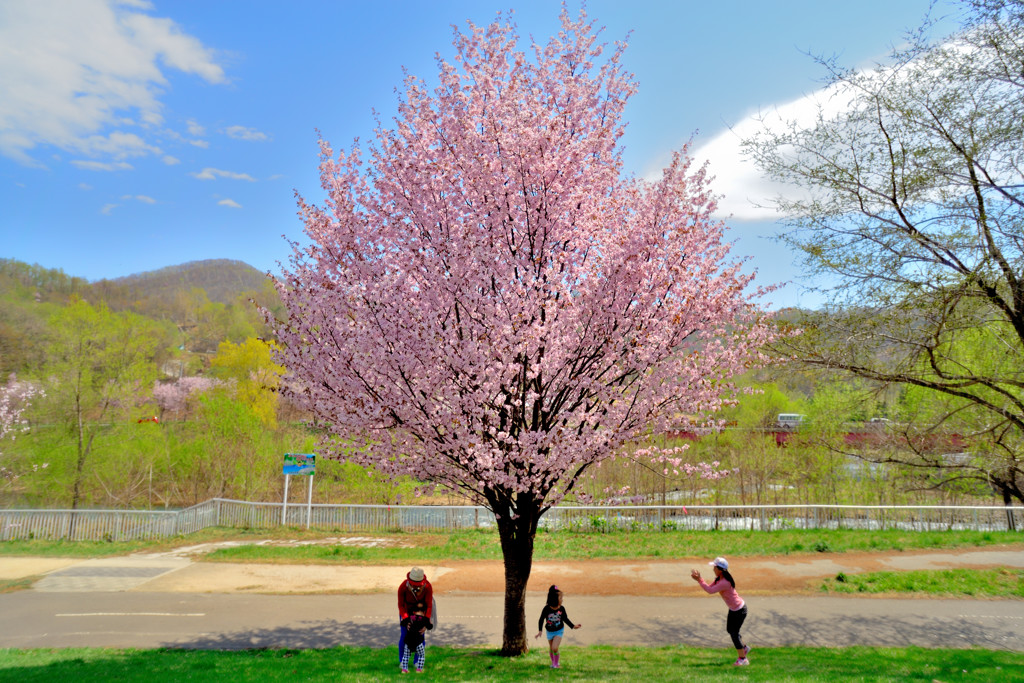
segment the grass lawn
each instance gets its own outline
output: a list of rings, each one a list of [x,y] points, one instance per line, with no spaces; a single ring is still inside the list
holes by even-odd
[[[877,594],[882,593],[905,594],[922,594],[930,596],[990,598],[1024,598],[1024,569],[995,568],[991,569],[949,569],[943,570],[889,571],[870,573],[848,574],[839,573],[835,578],[825,580],[821,590],[831,593],[856,594]]]
[[[964,548],[1003,545],[1024,546],[1024,534],[1016,532],[974,532],[966,531],[922,532],[900,531],[822,530],[806,531],[785,530],[768,532],[754,531],[621,531],[605,533],[537,533],[534,557],[537,561],[567,559],[669,559],[681,557],[779,555],[807,553]],[[203,557],[207,561],[372,564],[400,564],[482,559],[497,560],[502,559],[496,532],[471,530],[442,535],[422,533],[372,535],[391,541],[387,547],[364,547],[333,545],[310,545],[294,547],[264,546],[242,546],[217,550]]]
[[[777,555],[806,553],[891,551],[980,547],[1009,544],[1024,547],[1024,532],[940,531],[785,530],[775,531],[643,531],[537,533],[534,560],[581,559],[666,559],[679,557]],[[87,541],[10,540],[0,542],[0,555],[67,557],[106,557],[138,552],[158,552],[185,546],[224,541],[250,541],[268,539],[313,541],[342,536],[370,536],[388,541],[386,547],[364,547],[331,545],[312,545],[292,547],[246,545],[216,551],[201,558],[210,561],[374,564],[489,559],[502,559],[496,531],[490,530],[466,530],[443,534],[422,532],[404,533],[370,533],[276,527],[269,529],[220,528],[205,529],[194,534],[154,540],[121,542]]]
[[[428,647],[425,680],[497,682],[559,680],[594,681],[685,681],[718,683],[724,679],[752,681],[923,681],[1024,681],[1024,655],[1005,651],[904,648],[769,648],[752,651],[750,667],[733,668],[734,651],[684,647],[636,648],[599,646],[562,648],[562,670],[550,670],[545,647],[523,657],[507,659],[487,650]],[[0,680],[26,682],[63,680],[79,682],[112,681],[155,683],[166,681],[262,681],[390,681],[399,677],[394,649],[340,647],[322,650],[269,650],[229,651],[68,649],[58,650],[0,650]]]

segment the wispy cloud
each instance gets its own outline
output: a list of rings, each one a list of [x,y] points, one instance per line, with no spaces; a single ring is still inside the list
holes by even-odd
[[[193,119],[189,119],[186,123],[188,133],[195,137],[202,137],[205,133],[205,127],[201,125]]]
[[[120,198],[125,201],[133,200],[148,204],[156,204],[157,200],[145,195],[124,195]]]
[[[163,122],[161,96],[167,82],[166,71],[175,70],[200,77],[211,84],[228,81],[212,50],[168,18],[153,16],[151,3],[114,0],[36,0],[0,3],[0,129],[0,154],[28,165],[43,165],[31,153],[42,144],[82,154],[116,160],[131,156],[161,153],[156,146],[142,138]],[[135,127],[135,133],[124,133],[126,127]]]
[[[189,175],[201,180],[214,180],[218,178],[223,178],[256,182],[255,178],[245,173],[239,173],[208,167],[199,172],[194,172]]]
[[[111,203],[105,205],[100,209],[100,213],[106,215],[110,215],[113,209],[120,205],[117,204]]]
[[[259,130],[238,125],[234,125],[224,129],[224,133],[229,137],[247,141],[265,141],[269,140],[269,136]]]
[[[218,201],[218,205],[225,206],[233,208],[243,208],[240,204],[231,199],[223,199]]]
[[[180,163],[180,159],[176,157],[170,155],[166,155],[162,158],[162,162],[167,165],[176,165]]]
[[[100,171],[112,171],[129,170],[134,167],[126,162],[103,162],[83,160],[71,160],[71,164],[83,170]]]

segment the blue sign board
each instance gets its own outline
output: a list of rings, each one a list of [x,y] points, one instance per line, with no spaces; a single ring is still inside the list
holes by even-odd
[[[315,454],[299,454],[289,453],[284,455],[284,460],[283,473],[287,475],[313,475],[315,468]]]

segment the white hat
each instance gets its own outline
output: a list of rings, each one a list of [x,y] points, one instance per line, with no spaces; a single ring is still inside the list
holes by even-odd
[[[425,572],[421,568],[417,567],[413,567],[407,576],[411,581],[416,582],[422,582],[425,577]]]
[[[711,562],[709,562],[709,565],[717,567],[723,570],[728,571],[728,561],[723,557],[717,557]]]

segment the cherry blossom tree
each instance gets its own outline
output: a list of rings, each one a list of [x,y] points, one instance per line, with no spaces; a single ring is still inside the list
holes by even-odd
[[[409,75],[392,129],[380,123],[366,159],[358,145],[338,155],[321,140],[321,182],[328,197],[322,207],[298,199],[309,245],[297,245],[280,292],[289,316],[277,329],[291,398],[321,419],[338,439],[323,443],[324,454],[461,492],[494,512],[504,559],[506,588],[503,653],[526,652],[525,593],[539,518],[568,494],[591,466],[616,454],[620,447],[682,415],[706,414],[729,399],[732,375],[762,360],[757,350],[771,334],[747,289],[750,279],[729,256],[704,168],[693,168],[684,150],[676,154],[656,183],[623,174],[619,140],[624,130],[623,110],[636,85],[620,64],[624,43],[608,50],[583,12],[575,20],[562,10],[562,31],[546,44],[519,49],[515,27],[506,20],[456,33],[454,62],[439,58],[439,82],[435,89]]]
[[[185,376],[170,382],[158,382],[154,384],[153,397],[161,413],[161,418],[165,413],[182,414],[187,410],[190,398],[224,384],[219,380],[211,378],[198,376]]]
[[[17,432],[27,429],[27,424],[22,415],[30,400],[40,392],[35,386],[28,382],[18,381],[15,376],[11,374],[7,385],[0,388],[0,443],[9,438],[13,440]],[[0,479],[13,480],[17,478],[17,473],[0,463]]]

